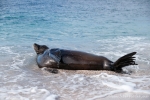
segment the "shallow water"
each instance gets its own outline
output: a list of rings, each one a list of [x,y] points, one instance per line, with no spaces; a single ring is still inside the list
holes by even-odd
[[[58,100],[98,100],[108,98],[108,97],[117,95],[118,97],[123,98],[125,93],[130,93],[129,99],[130,98],[138,95],[142,100],[150,99],[150,57],[149,53],[150,49],[150,8],[149,10],[150,0],[113,0],[109,1],[103,0],[57,0],[59,1],[51,0],[24,0],[20,1],[10,0],[0,0],[0,41],[1,39],[0,48],[0,97],[1,100]],[[137,52],[136,57],[137,66],[129,66],[124,68],[123,70],[132,71],[132,75],[123,74],[107,71],[75,71],[59,70],[59,74],[51,74],[43,69],[39,69],[35,61],[36,55],[31,44],[36,43],[48,45],[51,48],[60,48],[83,51],[99,55],[105,56],[114,62],[120,57],[128,53],[135,51]]]

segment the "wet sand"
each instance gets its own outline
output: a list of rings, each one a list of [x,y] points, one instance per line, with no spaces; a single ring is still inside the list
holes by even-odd
[[[94,99],[97,100],[150,100],[150,95],[146,94],[141,94],[127,93],[118,93],[120,94],[115,94],[111,96],[108,96],[104,98],[98,99]]]

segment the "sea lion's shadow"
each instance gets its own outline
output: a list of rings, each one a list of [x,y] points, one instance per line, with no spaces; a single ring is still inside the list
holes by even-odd
[[[46,70],[48,73],[55,74],[65,73],[72,74],[79,74],[92,75],[97,75],[103,73],[111,74],[116,75],[124,75],[122,74],[131,75],[133,72],[130,70],[126,70],[121,73],[113,72],[114,71],[102,70],[72,70],[60,69],[48,68],[44,67],[46,68],[43,68],[45,72]]]

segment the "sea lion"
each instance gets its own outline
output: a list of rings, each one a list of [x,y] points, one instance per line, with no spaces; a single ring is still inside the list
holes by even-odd
[[[136,53],[137,52],[133,52],[126,55],[120,58],[115,62],[113,62],[105,57],[92,54],[84,52],[71,50],[68,50],[56,48],[50,49],[45,45],[41,45],[34,43],[34,49],[37,54],[37,56],[36,61],[39,67],[39,68],[46,67],[47,69],[51,69],[48,71],[51,71],[53,73],[57,73],[57,69],[77,70],[107,70],[114,71],[119,73],[123,72],[122,68],[126,66],[133,65],[137,65],[135,62],[135,57],[133,57]]]

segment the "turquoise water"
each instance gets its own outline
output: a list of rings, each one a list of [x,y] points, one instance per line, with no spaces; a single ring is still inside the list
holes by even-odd
[[[116,84],[115,76],[116,78],[126,80],[121,83],[126,85],[128,81],[134,85],[136,89],[141,89],[141,91],[145,91],[146,94],[150,94],[150,83],[150,73],[149,75],[150,67],[150,63],[149,65],[150,57],[149,53],[150,49],[150,0],[19,0],[1,0],[0,3],[0,57],[0,98],[10,100],[14,98],[17,100],[28,100],[33,99],[40,100],[44,100],[54,99],[59,97],[62,100],[67,100],[66,97],[70,100],[74,98],[81,99],[85,98],[94,100],[98,98],[104,97],[105,92],[107,97],[111,94],[121,93],[123,91],[114,91],[112,87],[107,84],[106,80],[115,84],[119,86],[121,84]],[[133,74],[130,76],[125,76],[121,77],[117,75],[112,76],[112,73],[107,74],[104,72],[99,71],[98,75],[100,75],[99,79],[104,81],[97,81],[97,76],[85,76],[81,74],[71,74],[66,72],[62,72],[61,75],[52,75],[42,70],[38,69],[35,60],[36,56],[32,47],[33,43],[36,43],[48,45],[51,48],[61,48],[68,49],[79,50],[99,55],[103,55],[114,61],[125,54],[135,51],[137,52],[137,60],[138,66],[131,66],[126,69],[132,70]],[[102,75],[109,77],[113,77],[112,80],[103,79]],[[91,86],[93,91],[90,95],[88,92],[91,88]],[[67,95],[68,92],[75,95]],[[76,80],[80,81],[82,84],[79,84]],[[72,83],[74,88],[70,88]],[[97,84],[101,86],[98,89]],[[87,81],[92,78],[92,81]],[[53,80],[52,83],[48,81]],[[107,89],[103,88],[104,85]],[[86,97],[83,95],[88,94]],[[70,75],[67,78],[68,73]],[[83,84],[86,84],[85,88]],[[84,89],[86,91],[80,91]],[[37,95],[43,95],[40,97]],[[55,86],[56,82],[58,84]],[[67,85],[63,83],[68,83]],[[9,92],[10,88],[12,90]],[[131,79],[126,78],[130,77]],[[136,82],[139,80],[139,83]],[[98,97],[95,95],[99,95]],[[53,84],[55,87],[54,89]]]
[[[52,41],[59,42],[67,42],[71,41],[75,44],[77,41],[82,42],[93,42],[100,39],[112,39],[121,36],[146,37],[150,38],[149,34],[150,30],[150,23],[149,25],[150,20],[149,15],[150,17],[150,0],[125,0],[121,1],[115,0],[110,1],[100,0],[79,0],[81,1],[75,0],[72,1],[68,0],[57,0],[59,1],[51,0],[23,0],[19,1],[11,0],[1,0],[0,9],[1,14],[0,19],[1,34],[0,39],[1,37],[2,44],[7,45],[14,44],[18,44],[22,43],[23,44],[30,45],[35,42],[43,43],[44,44],[48,44]]]

